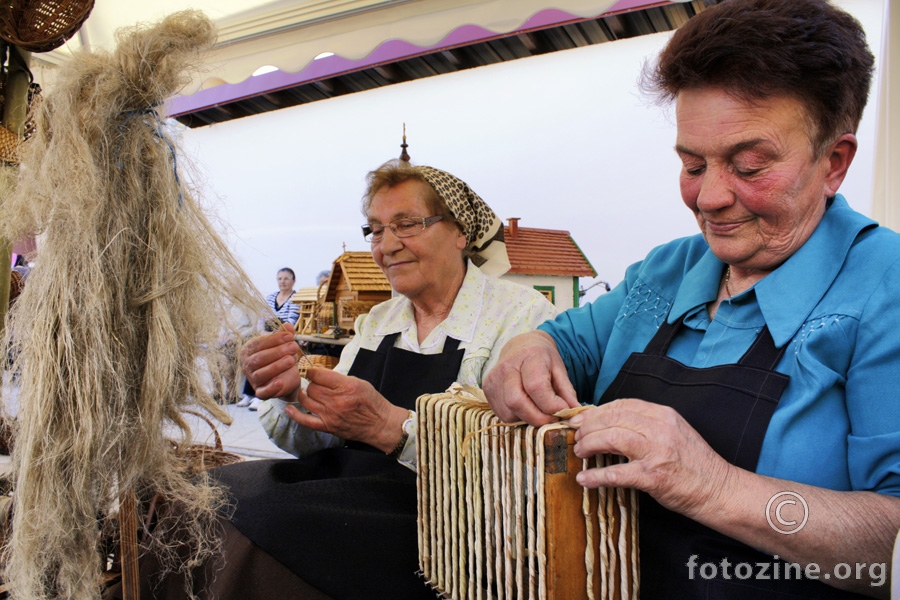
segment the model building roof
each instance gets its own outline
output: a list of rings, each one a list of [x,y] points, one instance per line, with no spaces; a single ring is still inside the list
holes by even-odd
[[[568,276],[579,277],[596,277],[597,273],[568,231],[520,227],[517,223],[518,219],[510,219],[510,224],[504,227],[505,242],[511,265],[510,274]]]
[[[291,301],[296,304],[299,304],[303,302],[317,302],[318,298],[318,287],[302,287],[297,290],[291,298]]]
[[[353,251],[355,252],[344,252],[339,258],[335,260],[329,277],[326,301],[334,301],[338,286],[343,276],[351,290],[359,292],[391,292],[390,284],[380,269],[374,261],[371,252]]]

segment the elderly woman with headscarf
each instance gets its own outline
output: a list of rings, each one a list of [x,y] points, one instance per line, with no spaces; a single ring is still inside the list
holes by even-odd
[[[243,370],[261,397],[274,398],[260,406],[260,420],[275,442],[300,460],[255,461],[219,469],[218,478],[231,488],[236,501],[231,542],[245,535],[254,545],[243,544],[241,553],[253,551],[254,560],[269,565],[268,575],[256,580],[231,551],[226,556],[228,572],[235,571],[234,579],[223,573],[215,587],[219,597],[407,599],[435,597],[417,574],[415,465],[416,461],[415,400],[420,394],[442,392],[455,382],[479,386],[485,373],[496,363],[500,346],[516,334],[531,330],[557,312],[538,291],[493,277],[509,269],[500,220],[466,183],[439,169],[392,160],[370,174],[364,202],[364,236],[372,245],[373,257],[398,295],[356,319],[354,336],[334,370],[310,369],[303,386],[296,367],[298,349],[290,327],[246,344],[243,351]]]

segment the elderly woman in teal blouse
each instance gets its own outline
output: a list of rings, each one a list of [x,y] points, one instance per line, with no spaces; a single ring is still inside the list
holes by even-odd
[[[627,456],[627,464],[583,471],[577,478],[585,486],[622,486],[640,489],[641,598],[849,598],[864,595],[887,597],[892,544],[900,521],[900,236],[852,210],[838,191],[857,150],[856,130],[866,101],[873,63],[861,26],[846,13],[818,0],[733,0],[705,10],[677,31],[648,75],[651,88],[675,101],[681,197],[696,217],[702,234],[664,244],[627,270],[624,282],[589,306],[574,309],[509,343],[483,385],[492,405],[501,418],[543,424],[558,410],[581,401],[600,405],[574,418],[578,456],[611,453]]]

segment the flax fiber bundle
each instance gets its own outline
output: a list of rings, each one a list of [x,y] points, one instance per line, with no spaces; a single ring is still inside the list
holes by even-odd
[[[199,406],[224,422],[231,420],[203,388],[207,370],[217,362],[204,354],[213,351],[232,305],[259,316],[267,309],[197,201],[197,191],[187,184],[186,164],[158,114],[160,104],[188,82],[182,71],[215,42],[215,28],[201,12],[187,11],[168,17],[155,26],[119,31],[115,53],[80,54],[61,71],[57,85],[39,110],[38,131],[23,154],[22,173],[15,193],[1,206],[3,232],[12,240],[27,234],[43,234],[35,267],[5,329],[21,370],[13,464],[15,485],[12,531],[5,550],[6,578],[14,598],[24,600],[49,598],[82,599],[100,597],[100,571],[105,565],[98,544],[104,515],[115,509],[120,493],[134,489],[141,499],[157,492],[177,504],[182,518],[157,527],[153,542],[171,558],[189,556],[172,567],[186,570],[215,551],[215,516],[225,496],[205,479],[191,480],[169,442],[174,424],[187,441],[191,436],[181,410]],[[171,542],[176,536],[189,541],[188,550]]]

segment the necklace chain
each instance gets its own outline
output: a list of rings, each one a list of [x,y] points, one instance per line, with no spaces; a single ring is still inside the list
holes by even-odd
[[[729,286],[731,271],[730,264],[726,270],[725,278],[724,283],[725,291],[730,299],[733,295],[730,290]]]

